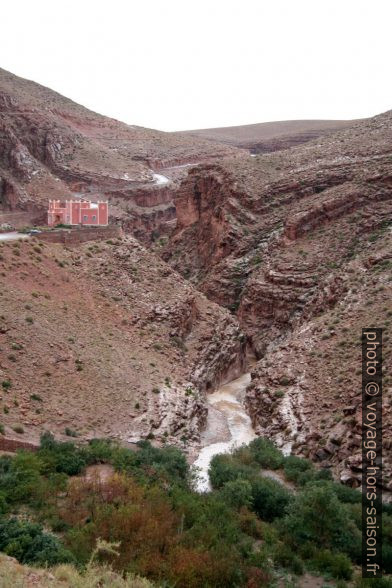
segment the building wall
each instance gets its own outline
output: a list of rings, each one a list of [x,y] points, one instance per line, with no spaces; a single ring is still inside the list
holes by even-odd
[[[66,201],[65,206],[61,206],[60,201],[49,201],[48,218],[48,224],[51,226],[61,223],[73,225],[104,226],[108,224],[108,202],[91,203],[90,201],[74,201]]]
[[[102,225],[107,225],[108,223],[108,203],[106,202],[99,202],[99,224]]]

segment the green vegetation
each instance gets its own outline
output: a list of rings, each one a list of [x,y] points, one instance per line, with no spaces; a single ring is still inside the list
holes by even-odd
[[[34,393],[30,395],[31,400],[42,402],[42,400],[41,396],[35,393]]]
[[[0,550],[17,559],[22,563],[33,563],[39,565],[54,565],[60,563],[73,562],[74,558],[70,552],[69,553],[55,536],[44,532],[41,525],[32,523],[25,521],[19,521],[15,518],[11,518],[0,520]]]
[[[360,494],[333,481],[327,470],[318,470],[309,461],[295,457],[286,457],[269,441],[259,438],[229,454],[214,456],[210,471],[213,490],[205,495],[193,491],[195,479],[183,453],[175,447],[154,448],[148,441],[140,441],[135,451],[106,440],[95,439],[84,445],[69,441],[65,443],[57,442],[50,433],[42,435],[40,448],[34,453],[20,450],[15,456],[0,455],[0,549],[24,563],[48,566],[73,563],[79,571],[70,566],[69,573],[87,576],[92,565],[109,565],[120,574],[140,575],[161,586],[185,588],[207,587],[274,586],[282,576],[302,575],[305,571],[322,575],[339,586],[353,579],[354,567],[360,563]],[[384,564],[386,574],[392,570],[392,515],[386,512],[384,519]],[[111,464],[114,474],[99,478],[99,464]],[[262,470],[273,471],[276,480],[261,475]],[[95,463],[96,469],[85,478],[84,470]],[[361,588],[368,585],[358,580],[356,585]]]
[[[12,427],[14,431],[15,432],[19,434],[23,434],[24,433],[24,429],[22,425],[16,425]]]

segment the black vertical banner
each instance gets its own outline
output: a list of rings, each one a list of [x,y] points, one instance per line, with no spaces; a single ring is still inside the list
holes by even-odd
[[[382,578],[382,328],[362,328],[362,335],[362,578]]]

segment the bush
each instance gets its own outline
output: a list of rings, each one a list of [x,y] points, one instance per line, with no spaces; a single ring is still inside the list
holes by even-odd
[[[291,455],[286,457],[284,461],[284,470],[286,478],[291,481],[298,484],[303,485],[307,482],[313,479],[314,475],[314,468],[313,464],[309,461],[305,459]]]
[[[316,570],[324,574],[327,574],[337,579],[350,580],[353,574],[353,569],[350,560],[345,554],[339,553],[333,553],[328,550],[319,550],[309,564],[311,568]]]
[[[0,520],[0,550],[17,559],[22,563],[33,563],[39,565],[53,565],[61,563],[69,563],[74,561],[72,554],[64,548],[57,538],[52,535],[45,533],[40,525],[28,522],[19,521],[15,518],[6,519]]]
[[[186,482],[189,474],[189,466],[184,454],[178,448],[169,446],[162,448],[154,448],[149,441],[138,441],[139,450],[136,454],[136,463],[138,467],[147,468],[153,468],[155,475],[153,478],[167,478],[178,483],[182,483]]]
[[[360,559],[361,549],[361,539],[359,531],[350,517],[347,508],[340,502],[328,482],[315,486],[308,486],[298,494],[290,505],[287,516],[282,520],[281,529],[289,544],[295,545],[309,543],[313,543],[316,547],[342,551],[356,560]]]
[[[54,472],[62,472],[70,476],[79,474],[88,463],[88,457],[86,449],[77,447],[74,443],[70,442],[61,443],[55,441],[53,436],[48,433],[44,433],[41,437],[41,444],[38,454],[46,464],[47,470]]]
[[[236,480],[240,478],[245,479],[249,479],[254,475],[254,471],[251,467],[236,462],[232,455],[228,454],[220,454],[214,456],[211,461],[209,471],[210,481],[213,488],[218,489],[223,487],[227,482]]]
[[[284,544],[279,543],[275,551],[273,556],[274,562],[277,566],[282,567],[298,575],[302,575],[304,570],[303,564],[300,558],[292,551],[290,547]]]
[[[42,402],[42,399],[38,394],[34,393],[30,395],[31,400],[36,401]]]
[[[136,453],[129,450],[125,448],[119,448],[115,453],[112,460],[113,465],[117,471],[125,472],[130,473],[136,468],[138,461],[137,463]]]
[[[328,481],[328,486],[335,494],[340,502],[347,504],[361,504],[361,492],[352,488],[336,482]],[[317,480],[312,483],[313,486],[319,486],[325,488],[326,486],[324,481],[317,481]]]
[[[274,480],[267,478],[260,477],[252,480],[253,509],[262,520],[271,521],[278,517],[284,516],[292,498],[292,496],[286,488]]]
[[[265,438],[260,437],[255,439],[249,444],[249,448],[255,460],[261,467],[275,470],[282,467],[284,458],[282,453],[272,442]]]
[[[119,449],[114,443],[109,440],[105,439],[91,439],[87,449],[88,459],[90,463],[102,463],[111,461],[115,452]]]
[[[253,502],[252,493],[252,488],[251,483],[247,480],[237,479],[226,483],[221,491],[221,496],[224,502],[230,506],[236,509],[240,509],[242,507],[251,507]]]
[[[31,453],[21,451],[13,459],[8,456],[0,456],[0,490],[4,495],[9,503],[13,504],[22,501],[29,501],[35,489],[39,486],[40,480],[40,472],[42,468],[42,463],[37,456]]]
[[[24,434],[24,429],[22,425],[16,425],[12,427],[14,431],[15,432],[19,434]]]
[[[377,578],[365,579],[361,577],[357,577],[355,583],[355,588],[392,588],[392,578],[388,577]]]

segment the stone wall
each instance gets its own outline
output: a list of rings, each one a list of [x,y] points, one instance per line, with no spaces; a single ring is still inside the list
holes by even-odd
[[[67,229],[60,229],[53,231],[44,232],[38,235],[40,241],[55,243],[61,243],[69,245],[73,245],[94,240],[104,240],[114,238],[122,237],[122,230],[120,226],[115,225],[111,225],[106,227],[77,228]]]
[[[38,449],[38,445],[25,441],[17,439],[9,439],[4,437],[0,434],[0,451],[7,451],[14,452],[20,449],[26,449],[31,451],[35,451]]]

